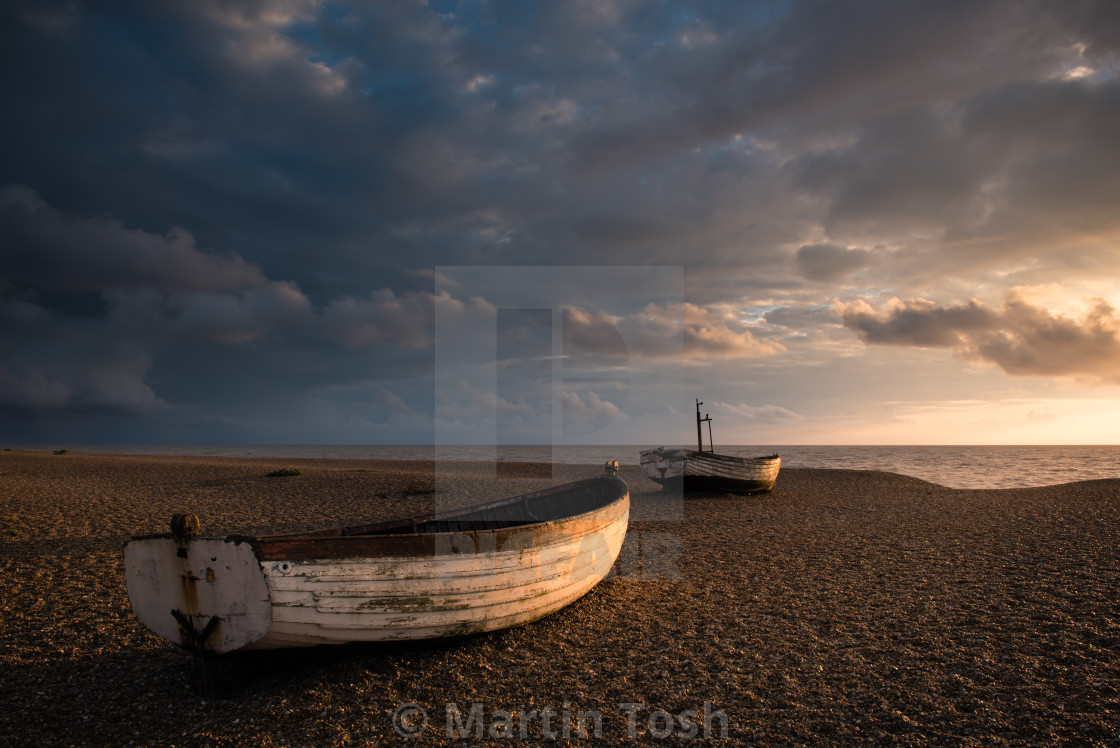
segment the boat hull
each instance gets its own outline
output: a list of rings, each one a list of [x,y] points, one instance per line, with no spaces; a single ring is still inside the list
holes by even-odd
[[[608,574],[625,540],[629,501],[602,516],[510,533],[449,533],[435,539],[434,555],[394,556],[374,560],[360,555],[361,549],[326,557],[297,560],[265,560],[261,562],[272,602],[272,625],[268,633],[249,648],[256,649],[363,641],[386,641],[454,637],[507,628],[538,620],[581,598]]]
[[[640,466],[644,474],[663,485],[675,482],[679,483],[684,475],[686,460],[686,449],[668,449],[663,446],[657,449],[646,450],[640,451]]]
[[[629,491],[620,479],[608,476],[578,483],[613,492],[611,500],[575,516],[528,523],[500,520],[511,511],[503,504],[468,517],[421,518],[426,526],[451,528],[444,532],[398,532],[347,535],[341,532],[260,538],[175,538],[163,536],[131,540],[125,547],[126,582],[135,613],[156,633],[184,647],[192,646],[192,635],[180,622],[184,615],[195,631],[202,631],[212,618],[219,619],[204,643],[204,650],[222,653],[239,649],[267,649],[369,641],[390,641],[455,637],[517,626],[552,614],[587,593],[609,573],[624,543],[629,514]],[[549,498],[565,499],[562,491],[528,506],[540,513]]]
[[[691,450],[662,448],[657,450],[645,450],[640,453],[640,461],[644,474],[667,488],[680,487],[685,491],[705,491],[747,494],[770,491],[777,479],[781,463],[779,455],[753,458],[745,458]]]

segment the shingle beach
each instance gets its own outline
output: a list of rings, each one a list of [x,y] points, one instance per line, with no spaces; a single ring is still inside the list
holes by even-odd
[[[1011,490],[956,490],[884,472],[784,468],[772,493],[748,497],[709,495],[678,500],[628,466],[622,470],[632,499],[630,531],[616,573],[576,603],[541,621],[505,632],[422,645],[351,646],[225,656],[210,663],[215,687],[205,696],[194,687],[192,656],[150,633],[131,612],[124,584],[121,547],[131,535],[164,532],[173,512],[194,512],[210,534],[286,532],[395,518],[430,511],[436,498],[473,503],[599,473],[601,466],[506,465],[426,462],[135,456],[6,451],[0,453],[0,745],[278,746],[518,744],[779,745],[1120,745],[1120,479]],[[267,478],[268,471],[299,467],[299,477]]]

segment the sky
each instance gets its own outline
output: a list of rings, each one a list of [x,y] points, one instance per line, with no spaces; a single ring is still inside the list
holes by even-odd
[[[311,0],[8,1],[0,11],[0,442],[175,444],[688,443],[696,398],[711,415],[717,442],[748,444],[1117,444],[1120,438],[1120,5],[1112,0],[734,1],[615,0],[340,3]]]

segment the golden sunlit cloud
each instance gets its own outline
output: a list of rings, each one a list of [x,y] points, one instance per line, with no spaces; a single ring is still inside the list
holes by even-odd
[[[1029,302],[1024,294],[1013,288],[1000,308],[995,309],[975,300],[962,305],[944,306],[925,299],[907,300],[892,299],[881,312],[864,302],[838,303],[834,306],[844,324],[868,344],[947,348],[968,359],[995,364],[1009,374],[1025,376],[1079,376],[1104,384],[1120,384],[1120,320],[1114,307],[1103,299],[1088,300],[1089,308],[1079,317],[1058,314]]]

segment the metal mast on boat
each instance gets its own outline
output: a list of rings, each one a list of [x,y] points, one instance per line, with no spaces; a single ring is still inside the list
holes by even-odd
[[[701,418],[699,406],[704,404],[696,398],[696,417],[697,425],[698,451],[703,452],[702,439],[702,423],[707,421],[709,430],[709,440],[711,447],[710,451],[714,454],[714,442],[712,441],[711,426],[711,421],[710,414],[705,414],[704,418]]]

